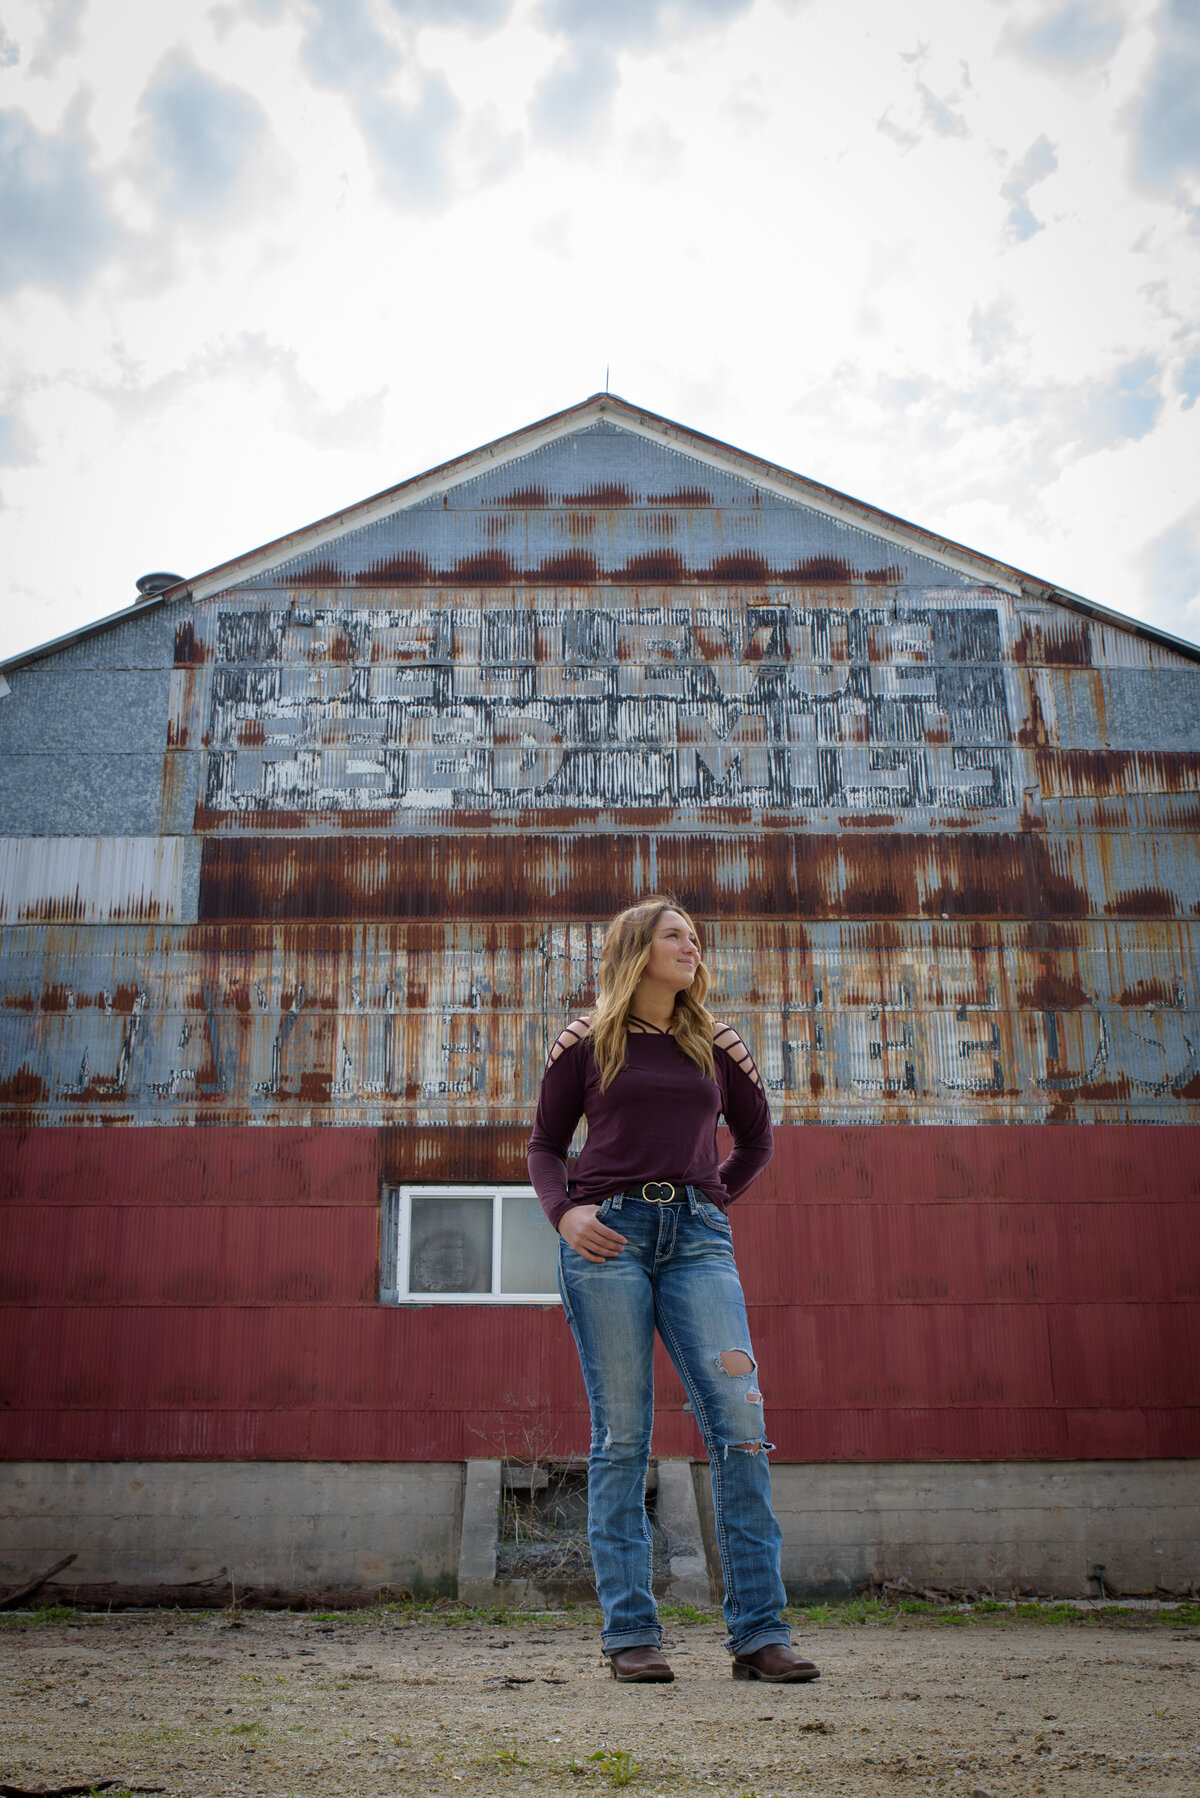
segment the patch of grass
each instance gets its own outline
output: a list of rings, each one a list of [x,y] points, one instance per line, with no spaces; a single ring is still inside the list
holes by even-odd
[[[1040,1605],[1017,1602],[1013,1615],[1023,1619],[1036,1621],[1040,1623],[1069,1623],[1077,1621],[1081,1614],[1076,1608],[1065,1604],[1049,1605]]]
[[[660,1618],[666,1621],[709,1624],[720,1621],[721,1613],[716,1607],[703,1608],[688,1604],[663,1604],[658,1607]]]
[[[787,1606],[784,1613],[786,1620],[799,1626],[843,1626],[849,1624],[885,1623],[894,1621],[895,1609],[874,1598],[858,1597],[845,1601],[822,1601]]]
[[[819,1601],[788,1605],[784,1619],[800,1630],[861,1624],[892,1628],[901,1622],[919,1627],[957,1627],[977,1623],[999,1628],[1016,1621],[1061,1627],[1093,1627],[1098,1624],[1129,1629],[1194,1628],[1200,1625],[1200,1604],[1186,1601],[1166,1610],[1124,1610],[1115,1605],[1083,1609],[1064,1602],[1006,1601],[989,1596],[964,1606],[940,1603],[915,1597],[892,1603],[865,1596],[845,1601]]]
[[[258,1722],[247,1722],[228,1726],[228,1734],[238,1736],[261,1735],[264,1731],[264,1726]]]
[[[76,1621],[81,1614],[75,1607],[67,1605],[50,1605],[42,1607],[33,1607],[30,1612],[21,1615],[0,1613],[0,1623],[9,1627],[34,1628]]]
[[[496,1763],[507,1769],[515,1767],[530,1767],[532,1762],[520,1756],[518,1749],[514,1746],[508,1749],[500,1750],[494,1750],[491,1757]]]
[[[613,1787],[619,1788],[627,1786],[644,1770],[628,1751],[600,1749],[586,1758],[591,1763],[595,1763]]]
[[[541,1629],[561,1624],[594,1621],[599,1624],[601,1614],[597,1603],[579,1603],[568,1600],[553,1608],[537,1609],[514,1608],[503,1605],[472,1606],[447,1597],[404,1597],[344,1611],[328,1613],[308,1612],[301,1614],[306,1621],[339,1622],[347,1626],[368,1626],[404,1628],[417,1624],[433,1623],[453,1628],[474,1625],[510,1628],[522,1625],[533,1625]],[[706,1613],[695,1613],[698,1620],[707,1620]],[[664,1615],[675,1615],[668,1606]]]

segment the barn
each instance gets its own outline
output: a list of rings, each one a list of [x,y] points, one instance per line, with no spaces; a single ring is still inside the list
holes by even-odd
[[[553,1278],[555,1240],[528,1190],[524,1150],[547,1044],[588,997],[605,917],[645,892],[673,893],[701,919],[722,1010],[756,1050],[777,1126],[776,1160],[733,1216],[766,1399],[790,1590],[837,1593],[885,1576],[1051,1592],[1184,1590],[1199,1578],[1195,1474],[1200,1448],[1200,650],[875,508],[604,393],[192,579],[152,578],[130,608],[4,665],[0,682],[0,1437],[5,1455],[0,1585],[75,1554],[53,1589],[81,1600],[358,1597],[487,1588],[500,1463],[570,1461],[587,1450],[586,1405]],[[705,1523],[700,1441],[674,1372],[659,1368],[655,1453],[675,1511]]]

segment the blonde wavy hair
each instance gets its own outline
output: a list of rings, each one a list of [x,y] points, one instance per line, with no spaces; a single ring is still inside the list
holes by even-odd
[[[605,1090],[625,1067],[627,1025],[634,993],[648,963],[655,931],[665,912],[674,911],[682,916],[699,941],[699,932],[686,910],[671,897],[654,896],[625,909],[610,922],[604,941],[597,978],[598,1002],[588,1016],[592,1049],[600,1075],[601,1091]],[[701,956],[692,985],[677,995],[670,1029],[678,1046],[710,1079],[714,1077],[713,1020],[704,1003],[710,984],[710,974]]]

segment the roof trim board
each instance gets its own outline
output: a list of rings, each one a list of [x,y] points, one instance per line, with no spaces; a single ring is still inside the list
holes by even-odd
[[[1200,662],[1200,647],[1105,607],[815,481],[607,393],[600,393],[180,583],[154,598],[105,617],[1,663],[0,670],[20,668],[159,606],[201,601],[280,566],[507,463],[514,462],[602,420],[679,452],[700,463],[941,565],[955,573],[1012,595],[1056,604],[1175,651],[1190,660]]]

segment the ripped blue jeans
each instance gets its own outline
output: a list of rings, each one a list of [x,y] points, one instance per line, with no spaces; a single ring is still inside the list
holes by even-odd
[[[626,1193],[606,1201],[598,1216],[629,1240],[617,1258],[593,1264],[559,1240],[559,1283],[566,1315],[578,1349],[592,1417],[588,1493],[590,1549],[604,1618],[603,1647],[607,1655],[637,1645],[659,1645],[661,1633],[652,1587],[652,1539],[643,1501],[653,1418],[653,1343],[656,1327],[687,1390],[709,1457],[717,1539],[725,1585],[726,1647],[743,1655],[771,1643],[790,1643],[790,1631],[780,1616],[786,1598],[780,1575],[781,1532],[772,1511],[762,1403],[728,1221],[698,1188],[686,1188],[687,1199],[660,1206]]]

